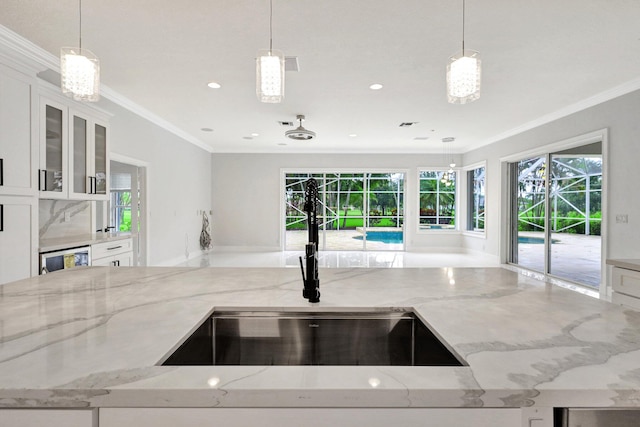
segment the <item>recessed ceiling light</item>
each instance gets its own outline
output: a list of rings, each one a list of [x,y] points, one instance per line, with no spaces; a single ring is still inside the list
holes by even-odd
[[[444,137],[446,138],[442,138],[442,142],[444,143],[448,142],[452,142],[455,141],[455,137]]]
[[[221,85],[219,83],[215,82],[212,81],[207,84],[208,87],[213,89],[217,89],[221,88]]]
[[[414,137],[413,139],[417,141],[422,141],[427,140],[430,138],[426,136],[420,136],[418,137]]]
[[[243,139],[247,140],[251,140],[254,138],[250,136],[245,136],[241,138],[243,138]]]
[[[379,90],[383,88],[383,85],[378,83],[368,86],[372,90]]]
[[[288,144],[284,143],[279,143],[277,145],[281,146],[285,146]]]
[[[257,133],[251,133],[251,136],[253,137],[257,137],[260,135]]]
[[[204,127],[200,129],[202,130],[200,131],[207,132],[213,132],[213,129],[211,128]]]
[[[358,136],[357,134],[349,134],[348,136],[352,138],[354,138]]]

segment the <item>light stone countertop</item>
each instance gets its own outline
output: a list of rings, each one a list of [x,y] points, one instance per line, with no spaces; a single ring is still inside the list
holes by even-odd
[[[71,236],[60,238],[41,239],[39,243],[39,252],[42,253],[89,245],[112,241],[122,240],[134,237],[132,233],[101,233],[97,233]]]
[[[640,271],[640,259],[608,259],[606,262],[607,265],[611,265],[613,266],[636,271]]]
[[[640,407],[640,313],[532,279],[502,268],[348,269],[320,269],[322,301],[314,306],[302,299],[300,271],[294,268],[125,268],[93,267],[62,271],[0,286],[0,407],[484,407],[564,406],[569,407]],[[372,307],[412,308],[470,365],[465,367],[331,366],[200,366],[167,367],[155,365],[205,318],[213,308],[241,308],[285,310],[333,310]],[[369,385],[372,378],[379,380],[376,388]]]

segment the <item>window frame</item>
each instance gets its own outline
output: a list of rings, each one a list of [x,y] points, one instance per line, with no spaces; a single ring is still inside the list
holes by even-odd
[[[454,196],[454,201],[453,205],[454,213],[452,216],[444,216],[453,218],[454,224],[453,228],[423,227],[429,224],[421,224],[420,221],[423,215],[420,215],[421,207],[421,196],[424,192],[421,190],[422,176],[422,172],[435,172],[439,174],[448,172],[450,168],[440,166],[438,167],[421,167],[417,169],[416,202],[416,228],[418,234],[436,234],[440,233],[445,234],[460,233],[460,183],[461,168],[452,168],[455,175],[455,190],[452,192]],[[436,218],[440,217],[439,209],[440,193],[439,189],[440,185],[440,179],[438,176],[437,181],[436,199],[437,201]],[[440,226],[443,224],[438,223],[431,225]]]
[[[480,237],[486,236],[487,224],[487,219],[486,215],[487,211],[487,204],[488,200],[487,195],[488,191],[487,180],[487,165],[485,161],[479,163],[473,164],[465,167],[464,170],[466,177],[466,186],[465,190],[466,194],[466,209],[465,234]],[[474,225],[475,223],[474,213],[475,197],[475,178],[473,175],[475,171],[484,167],[484,229],[476,229]]]

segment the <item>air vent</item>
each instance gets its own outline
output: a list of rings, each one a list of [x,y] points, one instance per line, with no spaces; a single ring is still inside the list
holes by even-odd
[[[404,122],[400,124],[399,127],[409,127],[418,123],[419,122]]]
[[[413,139],[417,141],[424,141],[429,139],[429,137],[425,136],[422,136],[418,137],[414,137]]]
[[[278,123],[282,126],[290,127],[294,126],[294,123],[289,121],[278,121]]]
[[[299,66],[298,57],[296,56],[286,56],[285,59],[285,71],[297,72],[300,71]]]
[[[442,138],[442,142],[445,143],[451,142],[455,141],[455,137],[444,137],[446,138]]]

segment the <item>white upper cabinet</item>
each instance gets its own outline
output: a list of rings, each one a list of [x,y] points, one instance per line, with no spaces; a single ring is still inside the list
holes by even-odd
[[[40,149],[38,179],[38,186],[41,198],[68,199],[68,140],[67,107],[63,104],[41,97],[40,102]]]
[[[108,175],[109,171],[108,146],[108,126],[104,120],[88,108],[84,109],[80,106],[64,103],[64,99],[57,102],[47,97],[40,97],[41,126],[40,131],[40,159],[39,180],[40,198],[55,199],[107,200],[109,191]]]
[[[37,157],[37,139],[32,135],[35,133],[32,127],[32,87],[33,79],[10,68],[0,64],[0,194],[9,195],[35,195],[36,188],[35,181],[35,164]]]
[[[107,125],[87,115],[70,109],[69,127],[70,131],[69,140],[69,148],[70,162],[69,167],[71,176],[69,198],[74,199],[106,200],[108,192],[108,183],[107,178],[109,166],[107,159]]]

